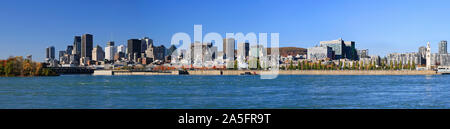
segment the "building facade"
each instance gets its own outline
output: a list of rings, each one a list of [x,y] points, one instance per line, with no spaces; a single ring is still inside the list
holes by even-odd
[[[329,58],[327,59],[332,59],[333,55],[333,49],[331,47],[325,46],[318,46],[320,47],[316,47],[308,48],[307,51],[307,59],[314,60],[323,60]]]
[[[446,40],[442,40],[442,42],[441,40],[438,46],[439,48],[439,54],[447,54],[447,41]]]
[[[94,48],[93,47],[92,54],[92,60],[95,61],[104,61],[105,57],[105,53],[102,48],[98,45]]]
[[[115,45],[114,41],[110,41],[106,44],[108,45],[105,47],[105,59],[109,61],[113,61],[114,60],[114,56],[116,52],[115,48],[114,44]]]
[[[84,34],[83,36],[82,34],[81,41],[81,57],[90,57],[88,58],[92,59],[92,55],[93,43],[93,35],[89,34]]]
[[[137,60],[137,58],[140,58],[141,54],[141,40],[137,39],[129,39],[128,42],[128,50],[127,48],[128,54],[128,59],[131,60]]]

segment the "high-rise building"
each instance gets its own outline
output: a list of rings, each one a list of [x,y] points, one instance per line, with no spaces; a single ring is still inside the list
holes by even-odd
[[[425,46],[421,46],[420,48],[419,46],[419,51],[418,52],[420,59],[419,63],[417,64],[420,65],[425,65],[426,63],[426,47]]]
[[[342,38],[337,39],[339,40],[325,41],[321,41],[320,44],[322,46],[326,46],[331,47],[334,53],[334,59],[340,59],[345,58],[353,60],[355,60],[357,56],[357,54],[354,41],[346,41],[342,40]]]
[[[442,40],[441,42],[440,40],[439,47],[439,54],[447,54],[447,41],[446,40]]]
[[[141,54],[141,40],[137,39],[129,39],[128,42],[128,47],[127,52],[128,50],[128,56],[130,60],[135,60],[135,58],[140,58]]]
[[[243,59],[247,58],[249,54],[249,43],[240,43],[238,44],[238,48],[237,52],[238,50],[237,55],[237,57],[239,57]]]
[[[73,46],[72,45],[68,45],[66,49],[66,54],[67,54],[71,55],[73,51]]]
[[[141,52],[144,53],[145,53],[145,49],[146,51],[149,47],[153,47],[153,40],[147,37],[145,37],[141,39]]]
[[[54,46],[49,46],[51,47],[46,48],[46,58],[49,59],[55,59],[55,50]]]
[[[431,43],[427,42],[426,53],[426,69],[431,70],[431,51],[430,44]]]
[[[89,34],[84,34],[83,36],[82,34],[81,41],[81,57],[90,57],[88,58],[92,59],[93,41],[93,35]]]
[[[105,53],[102,48],[98,45],[94,48],[93,47],[92,54],[92,60],[97,61],[103,61],[105,58]]]
[[[123,45],[119,45],[118,47],[117,45],[116,52],[117,53],[121,52],[125,54],[126,50],[126,47]]]
[[[116,52],[114,44],[114,41],[110,41],[106,44],[108,45],[105,47],[105,59],[109,61],[113,61],[114,60],[114,56]]]
[[[58,53],[59,57],[58,58],[61,62],[61,58],[64,57],[65,53],[66,55],[66,51],[59,51],[59,55]]]
[[[73,46],[73,50],[72,54],[75,55],[76,55],[80,56],[81,54],[81,36],[75,36],[74,39]]]
[[[223,39],[223,51],[226,59],[233,60],[234,60],[235,56],[234,54],[235,48],[235,39],[233,38],[225,38],[227,39]]]

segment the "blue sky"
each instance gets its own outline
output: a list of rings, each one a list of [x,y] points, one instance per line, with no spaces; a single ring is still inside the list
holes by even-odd
[[[127,39],[147,36],[154,39],[156,45],[169,45],[171,36],[177,32],[187,32],[193,37],[193,24],[203,24],[203,34],[210,32],[218,32],[224,36],[228,32],[255,32],[280,33],[280,46],[311,47],[324,40],[333,40],[341,37],[345,40],[356,41],[356,48],[369,49],[369,54],[376,54],[382,56],[388,53],[397,52],[416,52],[419,46],[426,45],[427,40],[432,43],[432,52],[437,52],[437,43],[441,40],[450,40],[450,1],[446,0],[240,0],[159,0],[153,1],[121,0],[3,0],[0,3],[0,58],[4,59],[11,55],[18,56],[32,54],[34,59],[40,61],[44,59],[46,46],[54,45],[58,51],[73,43],[73,36],[85,33],[90,33],[94,35],[94,44],[105,46],[107,41],[114,40],[118,44],[125,44]]]

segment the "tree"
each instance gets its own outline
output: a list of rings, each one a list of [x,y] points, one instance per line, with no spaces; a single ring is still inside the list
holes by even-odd
[[[290,64],[288,69],[291,70],[295,69],[293,68],[294,66],[293,65],[293,61],[291,59]]]
[[[408,65],[406,67],[406,69],[412,70],[410,69],[411,65],[411,61],[408,61]]]
[[[300,61],[299,61],[297,61],[297,69],[300,70],[301,70],[301,66],[302,68],[301,63]]]
[[[416,68],[415,62],[413,60],[411,67],[412,70],[415,70]]]
[[[42,67],[42,63],[37,63],[36,65],[35,72],[34,70],[35,74],[33,75],[38,76],[39,76],[41,72]]]
[[[322,62],[320,61],[318,61],[318,69],[321,70],[323,69]]]
[[[346,65],[347,65],[344,61],[343,63],[343,69],[345,69],[346,71],[347,67]]]
[[[238,68],[238,62],[236,61],[234,61],[234,70],[237,70]],[[259,70],[259,67],[258,68]]]
[[[23,64],[24,75],[28,76],[32,76],[33,75],[32,72],[33,74],[32,67],[31,63],[27,60],[27,62],[26,60]]]
[[[9,76],[13,70],[13,65],[11,61],[7,61],[6,65],[4,69],[5,76]]]
[[[339,59],[338,66],[339,71],[342,67],[341,61]]]
[[[0,61],[0,76],[4,75],[4,61],[2,61],[4,60]]]
[[[257,69],[260,70],[261,68],[260,59],[258,57],[257,62]],[[237,62],[235,65],[237,66]],[[237,67],[236,66],[236,68],[237,68]]]

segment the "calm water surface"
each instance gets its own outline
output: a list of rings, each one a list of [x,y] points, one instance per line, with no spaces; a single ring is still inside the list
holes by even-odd
[[[262,80],[257,76],[101,76],[79,75],[65,75],[57,77],[8,78],[0,77],[0,108],[184,108],[286,108],[378,108],[450,108],[450,76],[441,75],[429,76],[301,76],[281,76],[273,80]]]

